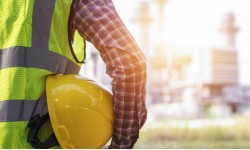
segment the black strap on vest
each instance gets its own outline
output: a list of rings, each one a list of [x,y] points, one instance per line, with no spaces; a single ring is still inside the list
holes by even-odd
[[[87,41],[83,40],[84,44],[84,57],[82,61],[78,60],[78,59],[74,52],[72,45],[74,41],[74,36],[75,28],[73,26],[73,17],[75,13],[74,6],[78,6],[80,0],[73,0],[70,11],[68,22],[68,40],[71,53],[73,57],[77,63],[81,63],[81,64],[85,63],[84,61],[86,57],[86,42]]]
[[[40,129],[44,123],[48,120],[49,120],[49,115],[48,113],[41,117],[40,116],[40,115],[36,114],[38,115],[33,116],[28,124],[29,129],[30,128],[27,139],[28,143],[30,143],[31,144],[33,148],[40,149],[46,149],[50,148],[54,146],[59,146],[59,144],[54,133],[51,134],[46,140],[47,141],[42,142],[39,140],[37,135],[38,135]]]

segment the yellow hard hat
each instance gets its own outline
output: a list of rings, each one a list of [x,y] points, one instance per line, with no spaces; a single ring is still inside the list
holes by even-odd
[[[59,143],[62,148],[102,148],[108,141],[111,138],[113,129],[113,118],[112,95],[103,85],[92,79],[78,75],[61,75],[49,76],[47,79],[46,86],[47,102],[49,113],[50,118],[53,130]]]

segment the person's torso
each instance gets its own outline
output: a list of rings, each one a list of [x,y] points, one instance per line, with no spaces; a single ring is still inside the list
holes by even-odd
[[[0,61],[0,148],[32,148],[27,142],[27,124],[31,116],[38,99],[44,94],[46,77],[51,74],[61,74],[78,73],[80,66],[76,63],[71,54],[68,42],[68,19],[72,0],[29,0],[25,1],[21,0],[4,0],[0,2]],[[76,51],[76,55],[83,56],[83,49]]]

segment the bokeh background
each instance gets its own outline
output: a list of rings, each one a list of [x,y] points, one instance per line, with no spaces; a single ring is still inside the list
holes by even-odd
[[[148,61],[148,73],[147,96],[146,100],[148,111],[148,119],[142,130],[135,148],[250,148],[250,45],[250,0],[113,0],[119,14],[129,30],[146,56]],[[92,45],[88,43],[87,48],[87,58],[86,63],[80,72],[85,75],[94,77],[108,87],[111,88],[111,80],[105,73],[106,69],[100,57],[98,52]]]

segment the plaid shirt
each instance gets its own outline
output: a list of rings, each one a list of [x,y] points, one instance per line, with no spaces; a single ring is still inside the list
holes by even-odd
[[[107,74],[112,77],[113,105],[115,118],[114,119],[114,130],[111,144],[109,148],[132,148],[139,136],[139,130],[145,122],[147,113],[145,105],[146,69],[146,61],[144,56],[131,35],[121,20],[115,9],[114,5],[111,0],[81,0],[74,5],[73,25],[79,32],[84,39],[92,43],[99,51],[101,56],[107,67]]]

